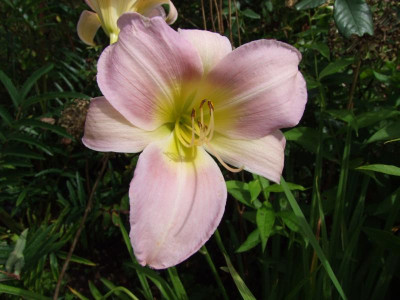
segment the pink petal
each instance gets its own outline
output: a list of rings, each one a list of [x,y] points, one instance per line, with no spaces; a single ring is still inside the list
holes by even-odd
[[[201,59],[192,45],[171,28],[159,17],[146,19],[135,13],[127,13],[118,19],[118,25],[121,29],[118,42],[106,48],[99,59],[97,80],[100,88],[104,95],[117,110],[136,126],[148,130],[153,130],[167,122],[174,122],[173,115],[179,105],[176,101],[181,101],[187,97],[185,89],[186,84],[192,80],[200,78],[202,74]]]
[[[249,139],[260,138],[280,128],[291,127],[296,125],[302,117],[307,99],[307,92],[304,78],[298,70],[298,65],[302,55],[293,47],[284,43],[273,40],[258,40],[239,47],[226,56],[209,74],[208,81],[218,87],[219,92],[215,92],[215,99],[210,99],[215,104],[216,127],[218,131],[233,138],[242,138]]]
[[[94,37],[96,33],[101,25],[100,21],[97,14],[96,13],[85,10],[81,13],[77,26],[77,32],[79,37],[85,44],[93,46],[95,45],[94,41]]]
[[[223,161],[237,168],[243,168],[251,173],[255,173],[265,177],[270,180],[279,183],[284,164],[284,151],[286,141],[282,133],[278,130],[262,138],[255,140],[243,140],[233,139],[219,134],[215,135],[211,142],[213,150],[216,151]],[[208,148],[207,151],[214,152]]]
[[[211,69],[224,57],[232,51],[232,47],[229,40],[225,37],[217,33],[201,30],[179,30],[179,33],[186,39],[196,48],[202,60],[203,66],[205,73],[206,73]]]
[[[168,268],[181,262],[196,252],[210,237],[216,229],[223,215],[227,194],[225,182],[220,170],[214,161],[201,147],[197,148],[196,159],[188,160],[179,159],[171,150],[171,138],[159,143],[151,143],[140,156],[129,191],[131,212],[130,218],[131,228],[130,235],[135,255],[140,264],[149,266],[158,269]]]
[[[96,11],[95,7],[92,2],[93,0],[85,0],[86,4],[94,11]],[[97,2],[97,0],[95,0],[93,1]]]
[[[92,99],[90,105],[86,119],[84,134],[82,140],[85,146],[93,150],[105,152],[109,151],[127,153],[134,153],[142,151],[150,142],[168,135],[170,131],[165,128],[161,128],[153,132],[148,132],[136,127],[129,122],[116,110],[112,107],[105,97],[97,97],[99,98]]]

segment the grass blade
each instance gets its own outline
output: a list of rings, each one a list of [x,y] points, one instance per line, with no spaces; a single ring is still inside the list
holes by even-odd
[[[294,212],[298,219],[300,227],[304,235],[309,241],[313,247],[317,254],[321,262],[327,273],[342,299],[347,299],[341,286],[338,280],[331,267],[331,266],[314,235],[305,217],[293,195],[287,185],[283,177],[281,177],[281,184],[284,190],[284,192]]]

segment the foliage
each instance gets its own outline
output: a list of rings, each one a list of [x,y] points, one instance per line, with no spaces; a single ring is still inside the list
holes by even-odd
[[[331,0],[280,1],[276,0],[174,1],[180,16],[174,28],[205,28],[225,34],[237,46],[259,38],[274,38],[295,45],[303,55],[301,69],[307,80],[309,98],[304,118],[299,126],[285,131],[287,142],[285,172],[280,186],[258,176],[243,172],[238,174],[225,173],[229,195],[227,208],[219,230],[200,252],[177,267],[160,272],[141,267],[134,258],[128,235],[128,203],[127,188],[137,161],[137,155],[110,154],[103,176],[100,171],[103,155],[86,149],[80,142],[88,98],[99,95],[95,79],[95,65],[103,46],[88,49],[76,36],[76,22],[85,5],[83,1],[4,0],[0,4],[3,16],[0,28],[0,83],[0,295],[6,299],[52,299],[60,273],[88,202],[93,196],[93,205],[61,286],[60,299],[200,299],[211,298],[238,299],[392,299],[399,282],[400,217],[399,158],[400,77],[399,72],[400,5],[397,1]],[[98,45],[107,45],[107,36],[96,35]]]

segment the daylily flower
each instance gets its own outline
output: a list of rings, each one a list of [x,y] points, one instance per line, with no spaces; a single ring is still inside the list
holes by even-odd
[[[88,11],[87,10],[83,11],[77,25],[77,30],[79,38],[85,43],[94,47],[94,37],[100,26],[104,29],[105,33],[110,37],[110,44],[114,43],[118,40],[118,36],[120,31],[117,25],[117,20],[123,13],[130,12],[136,12],[148,17],[162,16],[169,25],[175,22],[177,18],[177,11],[173,4],[170,0],[84,0],[94,12]],[[169,4],[169,12],[167,16],[162,6],[162,4]]]
[[[227,38],[212,32],[197,30],[186,30],[174,31],[159,17],[146,19],[135,13],[124,14],[117,22],[121,30],[118,42],[106,48],[99,59],[97,81],[104,96],[92,100],[87,117],[83,143],[93,150],[136,153],[143,150],[139,158],[129,190],[131,212],[130,217],[131,228],[130,237],[138,263],[159,269],[176,265],[197,251],[211,236],[220,222],[226,205],[227,191],[223,176],[214,158],[224,167],[234,173],[243,169],[263,176],[275,182],[279,182],[284,162],[285,139],[279,128],[295,126],[303,114],[307,97],[305,81],[298,69],[298,64],[301,59],[300,53],[290,45],[273,40],[260,40],[249,43],[233,50]]]

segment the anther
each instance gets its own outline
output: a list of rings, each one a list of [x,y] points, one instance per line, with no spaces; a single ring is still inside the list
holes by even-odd
[[[191,117],[193,120],[196,116],[196,111],[193,107],[191,115]]]
[[[203,99],[200,104],[199,108],[202,109],[202,108],[204,104],[207,100],[208,99]]]
[[[214,106],[212,102],[211,101],[207,101],[209,102],[207,103],[211,113],[211,111],[214,111]]]

